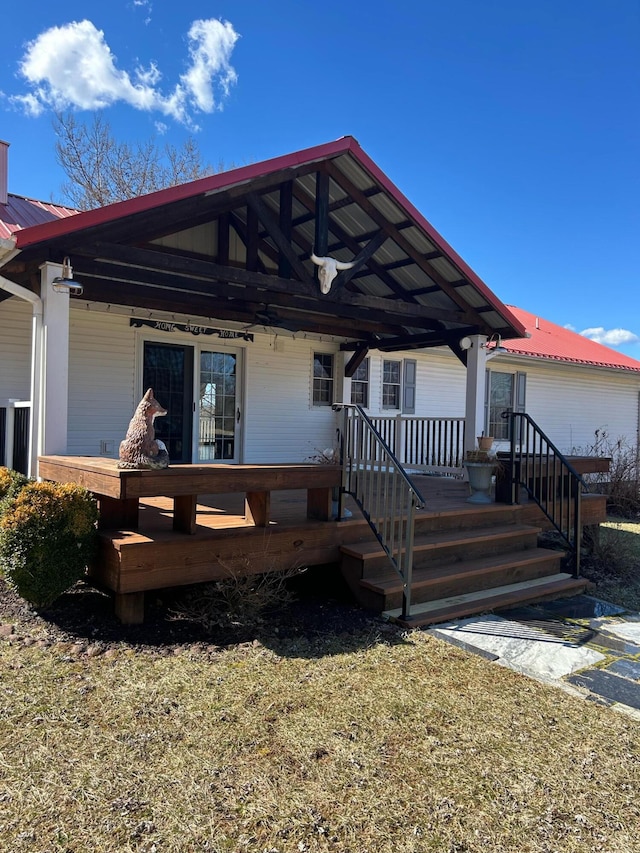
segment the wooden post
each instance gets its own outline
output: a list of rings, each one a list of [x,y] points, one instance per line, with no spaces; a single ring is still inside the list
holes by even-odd
[[[196,530],[196,519],[197,495],[181,495],[174,498],[173,530],[179,532],[190,534],[194,534]]]
[[[133,593],[116,593],[114,607],[116,616],[123,624],[127,625],[142,624],[144,620],[144,592],[135,592]]]
[[[328,249],[328,230],[329,208],[329,175],[325,172],[319,171],[316,176],[316,195],[315,218],[314,249],[315,254],[321,257],[326,256]]]
[[[138,530],[138,516],[139,502],[137,498],[127,499],[120,499],[102,495],[98,495],[99,511],[99,516],[98,525],[99,529],[119,529]]]
[[[326,488],[309,488],[307,491],[307,518],[328,521],[332,519],[332,487]]]
[[[268,527],[270,519],[270,504],[271,492],[260,491],[262,492],[247,492],[245,499],[245,515],[248,521],[252,523],[257,527]]]

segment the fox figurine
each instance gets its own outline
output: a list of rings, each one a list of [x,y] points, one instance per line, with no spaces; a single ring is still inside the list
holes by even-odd
[[[124,440],[120,443],[118,469],[163,469],[169,467],[169,457],[164,443],[155,438],[154,419],[159,416],[165,416],[167,412],[154,397],[153,389],[149,388],[140,402],[131,420]]]

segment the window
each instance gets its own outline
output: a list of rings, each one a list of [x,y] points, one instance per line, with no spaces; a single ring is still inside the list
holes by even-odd
[[[313,366],[313,387],[312,398],[314,406],[332,406],[334,394],[334,356],[330,354],[314,353]]]
[[[507,373],[490,370],[487,377],[488,383],[487,399],[488,403],[487,419],[485,433],[499,440],[509,440],[509,421],[501,416],[505,410],[525,411],[525,389],[526,373]]]
[[[351,385],[351,403],[367,408],[369,404],[369,359],[367,358],[360,364],[353,375]]]
[[[382,409],[400,409],[401,395],[401,361],[383,360],[383,367],[382,404]]]

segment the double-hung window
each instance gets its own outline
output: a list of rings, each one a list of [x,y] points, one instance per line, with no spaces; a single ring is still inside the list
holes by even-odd
[[[313,360],[313,377],[312,400],[314,406],[332,406],[334,398],[334,357],[332,354],[320,353],[314,353]]]
[[[364,408],[367,408],[369,404],[369,359],[367,358],[357,368],[353,375],[351,385],[351,403],[359,405]]]
[[[417,361],[413,359],[395,360],[384,359],[382,363],[382,409],[400,411],[404,414],[414,415],[416,410],[417,372]]]
[[[392,410],[399,410],[401,407],[401,368],[402,362],[393,360],[383,360],[382,406],[383,409]]]

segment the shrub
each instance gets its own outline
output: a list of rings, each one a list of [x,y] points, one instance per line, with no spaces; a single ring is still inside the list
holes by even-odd
[[[588,538],[584,552],[582,564],[582,574],[596,585],[596,596],[633,610],[640,610],[640,525],[636,522],[622,522],[610,521],[600,525],[593,536]]]
[[[201,584],[186,589],[169,614],[170,620],[191,622],[210,632],[217,627],[256,625],[268,611],[283,609],[292,603],[294,596],[287,584],[289,580],[303,573],[306,569],[296,566],[283,570],[271,568],[258,574],[251,572],[251,558],[240,558],[226,567],[229,576],[207,584]]]
[[[633,518],[640,515],[640,445],[631,443],[624,437],[620,437],[615,441],[611,439],[605,430],[597,429],[594,441],[586,450],[587,455],[611,458],[609,472],[603,479],[601,475],[592,475],[587,477],[588,482],[594,483],[607,497],[607,509],[611,514],[625,518]]]
[[[0,466],[0,518],[2,516],[13,499],[17,496],[20,491],[29,481],[27,477],[20,473],[4,466]]]
[[[25,485],[8,505],[0,520],[0,566],[3,570],[8,584],[21,596],[38,608],[44,608],[82,577],[94,549],[96,540],[97,503],[86,490],[76,485],[30,482]]]

